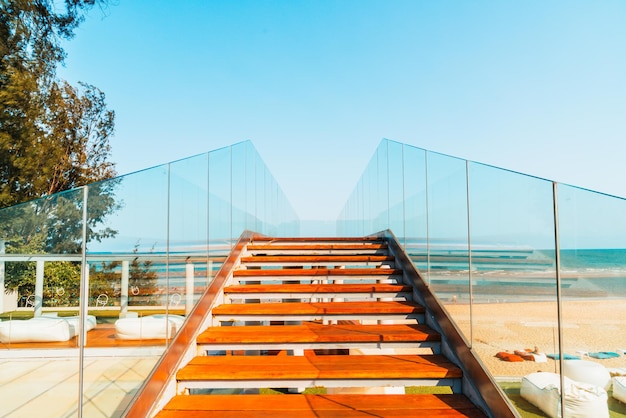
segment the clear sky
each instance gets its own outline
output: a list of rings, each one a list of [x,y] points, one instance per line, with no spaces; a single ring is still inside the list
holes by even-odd
[[[59,75],[71,82],[86,81],[105,91],[108,105],[117,112],[116,134],[111,143],[120,175],[250,139],[302,219],[335,220],[382,137],[452,155],[619,196],[626,196],[626,1],[505,1],[233,0],[163,1],[116,0],[104,9],[94,8],[66,47],[68,58]]]

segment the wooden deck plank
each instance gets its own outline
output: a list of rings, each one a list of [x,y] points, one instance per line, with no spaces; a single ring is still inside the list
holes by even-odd
[[[345,263],[358,263],[356,262],[370,263],[389,262],[394,260],[394,256],[382,255],[271,255],[265,256],[260,255],[256,256],[246,256],[241,258],[241,263],[283,263],[287,262],[292,263],[301,263],[305,264],[310,263],[334,263],[338,265]]]
[[[197,339],[198,344],[232,343],[241,344],[276,343],[292,343],[296,344],[311,343],[351,342],[356,343],[379,342],[406,342],[441,341],[440,334],[426,325],[410,324],[362,325],[352,324],[330,325],[323,325],[311,322],[299,325],[211,327],[199,335]]]
[[[370,302],[358,301],[352,301],[348,302],[326,302],[304,303],[297,302],[283,303],[260,303],[238,304],[226,304],[217,306],[213,310],[213,315],[218,316],[257,315],[261,316],[266,315],[283,315],[287,316],[302,315],[354,315],[358,314],[369,315],[378,314],[382,315],[387,314],[421,314],[426,311],[423,307],[412,302],[402,301],[374,301]]]
[[[477,409],[470,409],[461,411],[449,410],[409,410],[364,410],[358,411],[352,410],[332,411],[276,411],[275,415],[283,417],[296,418],[349,418],[400,417],[404,418],[409,417],[468,418],[482,418],[487,417]],[[183,415],[187,418],[205,418],[209,416],[212,418],[267,418],[267,412],[263,410],[256,411],[185,411]],[[180,411],[164,410],[157,415],[158,418],[176,418],[180,417]]]
[[[365,356],[347,355],[323,355],[319,356],[211,356],[195,357],[177,373],[177,381],[207,381],[228,383],[233,381],[312,380],[318,381],[340,379],[360,380],[371,379],[379,380],[394,379],[444,379],[459,378],[463,375],[460,369],[442,355],[369,355]]]
[[[274,243],[289,242],[359,242],[363,242],[380,243],[384,242],[381,238],[375,237],[255,237],[252,243],[263,242],[270,242]]]
[[[411,286],[391,284],[370,284],[367,283],[363,284],[286,284],[276,285],[277,284],[264,285],[252,284],[228,286],[224,288],[224,294],[239,293],[285,293],[289,294],[298,293],[317,293],[321,294],[332,293],[362,293],[366,294],[373,293],[411,293],[413,288]]]
[[[265,417],[269,414],[296,417],[350,417],[423,416],[456,417],[485,417],[464,395],[451,394],[443,395],[261,395],[209,395],[175,396],[157,417],[173,417],[177,414],[188,416],[222,416]]]
[[[399,269],[375,268],[357,268],[335,269],[322,268],[316,269],[240,269],[233,272],[233,277],[277,277],[292,276],[297,277],[301,276],[310,277],[320,277],[331,276],[335,277],[354,276],[402,276],[403,271]]]
[[[255,394],[243,395],[227,395],[215,394],[213,395],[177,396],[166,405],[166,409],[187,410],[254,410],[260,408],[270,411],[279,410],[308,410],[312,409],[323,410],[364,409],[404,409],[409,408],[429,410],[436,409],[471,409],[476,407],[462,394],[423,394],[389,395],[338,394],[318,395],[287,395],[283,398],[271,398],[278,395],[259,395]]]
[[[319,251],[342,250],[352,250],[356,251],[363,250],[385,250],[389,247],[384,243],[351,243],[347,244],[343,243],[315,244],[295,244],[297,243],[287,244],[251,244],[247,246],[247,251]]]

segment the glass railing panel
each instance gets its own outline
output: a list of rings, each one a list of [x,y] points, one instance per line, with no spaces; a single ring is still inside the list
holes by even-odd
[[[403,145],[404,162],[403,166],[405,219],[405,249],[419,270],[424,279],[429,283],[428,252],[428,240],[427,187],[426,151],[415,147]]]
[[[79,378],[80,367],[77,334],[81,270],[80,255],[83,242],[83,189],[76,189],[0,210],[0,254],[4,268],[1,276],[3,296],[0,318],[0,352],[11,355],[13,359],[0,374],[0,416],[33,416],[45,410],[50,416],[71,416],[78,406],[80,397]],[[50,405],[50,399],[62,399],[67,402],[54,402]]]
[[[168,228],[168,195],[169,173],[168,165],[163,165],[104,182],[97,185],[89,186],[88,208],[90,219],[97,218],[99,207],[110,207],[109,211],[103,220],[107,236],[103,238],[90,234],[87,257],[90,266],[89,285],[89,305],[99,320],[114,321],[131,312],[140,315],[145,315],[164,310],[168,301],[169,275],[167,258]],[[108,288],[101,287],[106,280]]]
[[[404,200],[403,145],[397,142],[391,141],[387,141],[387,154],[388,160],[387,164],[388,178],[388,200],[389,204],[388,211],[388,227],[395,235],[401,244],[404,245],[405,241],[404,220],[405,222]]]
[[[265,209],[265,227],[263,233],[271,236],[275,236],[277,232],[274,223],[274,215],[273,210],[275,210],[275,198],[274,198],[276,191],[271,176],[266,167],[264,167],[264,173],[263,177],[264,181],[265,199],[264,203]]]
[[[83,396],[85,400],[83,413],[87,415],[97,412],[113,416],[120,406],[103,399],[120,398],[122,403],[130,401],[128,393],[138,389],[156,363],[175,331],[170,325],[172,317],[164,318],[168,314],[184,314],[184,309],[176,312],[170,308],[170,274],[168,258],[169,194],[170,170],[167,164],[93,185],[88,186],[89,194],[87,204],[90,229],[86,256],[89,272],[86,284],[88,288],[88,315],[85,319],[86,341]],[[110,359],[94,361],[92,352]],[[124,379],[124,385],[110,384],[117,379]],[[96,229],[92,224],[96,219],[99,224]],[[95,233],[103,228],[106,233]],[[95,319],[95,328],[91,329]]]
[[[168,262],[169,276],[168,299],[185,307],[185,313],[190,312],[193,306],[203,292],[213,276],[212,268],[208,254],[208,154],[202,154],[170,164],[169,211],[169,241]]]
[[[374,217],[375,231],[381,231],[389,228],[389,182],[388,159],[388,140],[383,140],[378,148],[376,152],[376,166],[374,184],[374,192],[376,197],[375,202],[375,212],[376,216]]]
[[[566,361],[564,372],[566,376],[604,387],[608,384],[606,369],[624,367],[624,352],[626,348],[626,337],[623,332],[626,307],[626,200],[570,186],[558,184],[559,231],[561,276],[563,357],[573,356],[595,363],[592,368],[584,369],[585,362],[574,364]]]
[[[471,328],[472,345],[494,376],[515,376],[519,378],[534,371],[554,371],[554,361],[544,361],[543,355],[559,352],[554,339],[558,331],[557,318],[554,223],[552,182],[476,163],[469,163],[469,189],[472,311]],[[519,363],[506,361],[493,357],[499,352],[514,354],[526,350],[538,351],[537,358],[541,358],[542,362],[526,361]],[[526,358],[534,358],[530,352]]]
[[[261,233],[265,233],[267,226],[267,201],[268,199],[266,191],[266,183],[265,179],[266,173],[265,166],[258,156],[255,159],[255,180],[254,184],[255,196],[255,206],[256,222],[254,231]]]
[[[226,147],[209,153],[209,255],[214,264],[221,265],[232,245],[231,220],[231,147]]]
[[[242,142],[231,146],[232,169],[231,173],[232,191],[231,197],[232,213],[232,229],[231,231],[232,237],[237,237],[246,229],[247,213],[247,205],[246,201],[247,197],[247,180],[246,171],[251,168],[248,167],[247,153],[249,142]]]
[[[258,231],[257,220],[257,200],[256,181],[255,177],[256,173],[256,167],[259,162],[259,157],[256,151],[250,142],[248,140],[246,148],[246,158],[245,175],[246,193],[245,206],[246,216],[245,229],[253,231]]]
[[[366,196],[365,204],[366,206],[365,227],[366,233],[373,233],[379,231],[378,226],[376,223],[379,213],[378,190],[378,173],[377,154],[376,152],[367,167],[363,177]]]
[[[460,326],[468,340],[471,338],[469,331],[470,315],[470,291],[468,245],[468,223],[466,161],[434,153],[428,153],[428,212],[429,248],[429,277],[431,288],[445,305],[450,307],[449,311],[453,318]]]

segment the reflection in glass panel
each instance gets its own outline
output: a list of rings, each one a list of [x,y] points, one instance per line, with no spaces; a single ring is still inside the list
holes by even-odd
[[[624,367],[623,358],[620,354],[626,347],[626,336],[623,331],[623,319],[626,313],[626,200],[569,186],[558,184],[558,195],[562,306],[563,320],[562,324],[564,352],[588,360],[601,363],[605,367]]]
[[[472,346],[483,359],[492,359],[496,353],[536,348],[544,354],[558,352],[555,339],[557,318],[553,195],[551,182],[480,164],[469,163],[470,227],[471,234],[472,330]],[[519,376],[535,371],[554,371],[554,363],[530,363],[524,366],[502,361],[484,361],[495,375]],[[465,322],[459,322],[464,329],[469,325]]]

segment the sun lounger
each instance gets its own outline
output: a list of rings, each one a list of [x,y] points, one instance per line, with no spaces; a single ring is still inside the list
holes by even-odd
[[[609,414],[607,401],[608,397],[607,392],[600,387],[586,383],[574,381],[564,376],[565,412],[565,417],[585,417],[608,418]],[[540,409],[550,417],[555,418],[560,416],[560,376],[554,373],[544,372],[536,372],[523,377],[520,392],[522,397]]]
[[[0,322],[0,342],[5,343],[32,342],[52,342],[67,341],[77,335],[80,324],[80,316],[64,317],[60,317],[53,313],[49,313],[38,317],[25,320],[13,320]],[[85,330],[89,331],[96,327],[97,322],[96,317],[92,315],[88,315],[85,321]]]
[[[130,317],[118,319],[115,324],[116,338],[127,340],[144,339],[161,339],[172,338],[181,326],[186,317],[174,315],[151,315],[149,316],[132,318]]]
[[[611,381],[611,376],[608,370],[602,365],[594,361],[582,360],[565,360],[563,363],[563,374],[573,380],[598,386],[606,390],[610,389]]]
[[[626,403],[626,376],[618,376],[612,378],[612,386],[613,388],[612,393],[612,397],[620,401],[621,402]]]
[[[73,336],[70,329],[68,322],[60,318],[46,317],[39,317],[26,320],[15,320],[5,321],[0,323],[0,342],[5,343],[36,342],[52,342],[67,341]]]

